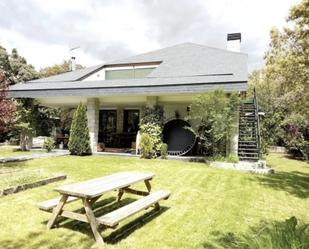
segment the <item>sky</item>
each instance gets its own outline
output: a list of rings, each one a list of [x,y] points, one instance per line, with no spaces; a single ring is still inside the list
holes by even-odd
[[[77,62],[85,66],[90,66],[182,43],[189,42],[225,49],[227,33],[242,32],[241,51],[248,54],[248,72],[263,66],[263,55],[269,45],[269,32],[272,27],[282,28],[291,6],[300,0],[142,0],[26,0],[0,0],[0,45],[9,50],[16,48],[23,57],[38,70],[44,67],[59,63],[70,58],[69,49],[77,46],[81,47],[73,52]]]

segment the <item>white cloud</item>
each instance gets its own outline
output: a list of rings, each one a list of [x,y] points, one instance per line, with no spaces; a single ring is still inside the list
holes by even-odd
[[[270,28],[275,26],[283,27],[289,8],[300,0],[210,0],[205,1],[201,0],[190,1],[182,0],[151,0],[147,1],[127,0],[114,1],[110,0],[99,1],[89,0],[55,0],[51,1],[31,0],[24,2],[12,0],[2,0],[0,6],[3,11],[0,17],[0,44],[9,49],[16,47],[23,56],[38,69],[47,66],[57,63],[69,58],[69,47],[79,45],[80,49],[76,51],[77,62],[87,66],[122,57],[140,53],[183,42],[189,41],[224,48],[226,43],[226,33],[242,31],[242,42],[243,50],[249,54],[249,70],[262,66],[262,57],[267,48]]]

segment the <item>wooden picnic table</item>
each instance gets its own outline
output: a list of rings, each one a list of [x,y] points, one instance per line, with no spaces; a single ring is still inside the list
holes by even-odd
[[[98,230],[99,224],[103,224],[109,227],[114,227],[123,219],[139,211],[152,205],[155,205],[156,209],[160,207],[158,201],[162,199],[167,199],[169,195],[169,192],[161,191],[154,193],[150,197],[151,186],[150,182],[154,176],[154,174],[137,172],[122,172],[81,182],[63,186],[55,189],[61,195],[60,199],[54,199],[43,202],[38,205],[41,210],[52,212],[52,214],[47,224],[47,228],[51,229],[54,225],[58,216],[66,217],[84,222],[89,223],[95,238],[98,243],[102,243],[104,242],[102,237]],[[145,196],[143,200],[139,200],[117,210],[98,218],[95,217],[92,206],[102,195],[114,190],[118,190],[118,201],[120,201],[122,196],[125,192],[142,196]],[[68,203],[80,199],[81,199],[85,210],[85,214],[64,210],[64,206]],[[143,180],[148,191],[144,191],[133,189],[130,186]]]

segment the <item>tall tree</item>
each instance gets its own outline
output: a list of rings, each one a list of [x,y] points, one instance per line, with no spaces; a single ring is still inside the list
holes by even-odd
[[[18,83],[27,81],[35,79],[37,79],[39,76],[38,72],[35,70],[33,66],[27,63],[26,59],[18,54],[17,49],[13,48],[11,55],[10,54],[9,59],[11,70],[13,77],[13,83]]]
[[[69,141],[68,145],[70,153],[73,155],[77,155],[81,156],[82,155],[91,154],[90,141],[88,126],[87,121],[87,111],[85,105],[82,103],[80,103],[77,109],[74,114],[71,127]]]
[[[7,98],[7,91],[8,83],[5,76],[5,72],[0,68],[0,139],[2,138],[5,133],[9,131],[9,128],[13,120],[15,109],[16,111],[15,101],[12,100]]]
[[[250,89],[256,88],[261,108],[267,113],[263,122],[264,130],[266,133],[267,142],[274,144],[282,144],[288,147],[290,151],[302,154],[305,157],[309,157],[309,64],[309,31],[308,27],[309,21],[309,0],[304,0],[291,8],[287,21],[287,27],[280,31],[277,29],[272,29],[270,33],[271,40],[269,48],[264,57],[265,65],[263,69],[252,73],[249,82]]]

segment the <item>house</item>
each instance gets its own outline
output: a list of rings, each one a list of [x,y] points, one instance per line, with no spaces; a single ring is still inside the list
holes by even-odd
[[[88,124],[92,150],[97,152],[97,144],[101,142],[108,146],[130,147],[136,136],[138,129],[139,120],[143,111],[146,106],[151,107],[155,105],[161,105],[164,110],[165,120],[171,120],[177,118],[182,119],[187,115],[188,109],[194,95],[219,88],[223,89],[228,93],[234,91],[241,93],[245,92],[247,88],[247,54],[239,52],[240,34],[228,34],[228,50],[220,49],[192,43],[185,43],[119,60],[58,75],[31,81],[15,85],[10,88],[10,96],[17,98],[35,98],[43,105],[52,107],[75,108],[81,101],[87,104]]]

